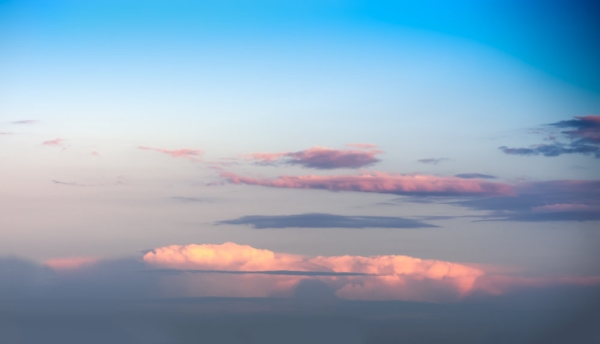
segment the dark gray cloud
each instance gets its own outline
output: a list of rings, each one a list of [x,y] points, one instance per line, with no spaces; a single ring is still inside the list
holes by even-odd
[[[521,184],[515,187],[518,195],[511,197],[496,197],[462,200],[452,203],[473,209],[490,211],[489,215],[485,215],[483,219],[492,220],[525,221],[595,221],[600,220],[600,181],[570,180],[560,180],[556,181],[534,182]]]
[[[431,164],[436,165],[440,163],[445,161],[449,161],[451,159],[445,158],[424,158],[426,159],[421,159],[417,160],[417,162],[427,164]]]
[[[565,154],[577,154],[592,155],[596,158],[600,158],[600,116],[585,116],[549,124],[547,125],[552,128],[569,129],[559,132],[562,138],[568,140],[566,143],[557,141],[556,135],[552,134],[550,136],[551,143],[538,144],[524,148],[510,148],[506,146],[498,147],[506,154],[514,155],[531,156],[541,155],[548,157],[553,157]]]
[[[272,228],[417,228],[436,227],[436,226],[415,220],[398,217],[370,216],[347,216],[319,213],[310,213],[306,214],[273,216],[262,216],[258,215],[239,217],[241,218],[217,222],[221,224],[250,225],[257,229]]]
[[[464,173],[460,174],[456,174],[455,177],[466,179],[497,179],[497,177],[492,175],[476,173]]]

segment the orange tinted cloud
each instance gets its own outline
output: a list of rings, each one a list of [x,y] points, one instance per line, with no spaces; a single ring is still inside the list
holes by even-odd
[[[187,148],[172,150],[159,148],[155,148],[144,146],[139,146],[138,149],[158,152],[169,155],[175,158],[182,157],[188,158],[194,160],[200,157],[204,152],[200,149],[187,149]]]
[[[44,262],[44,266],[45,265],[53,269],[58,271],[73,270],[79,269],[96,263],[99,261],[97,258],[89,257],[68,257],[66,258],[61,258],[51,259]]]
[[[158,248],[144,255],[143,260],[157,266],[182,269],[248,271],[296,270],[300,268],[303,257],[287,254],[277,254],[271,251],[262,249],[257,249],[247,245],[240,245],[230,242],[219,245],[206,244],[198,245],[174,245]]]
[[[466,179],[455,177],[442,177],[427,175],[407,175],[376,172],[359,175],[320,176],[316,175],[298,176],[281,176],[275,179],[258,179],[240,176],[230,172],[222,172],[221,176],[233,184],[239,184],[256,185],[281,188],[312,189],[322,189],[334,191],[349,191],[396,194],[463,195],[513,195],[513,188],[508,184],[485,181],[478,179]]]
[[[493,267],[473,266],[445,261],[421,259],[402,255],[360,256],[321,256],[313,257],[275,252],[229,242],[224,244],[174,245],[157,248],[145,254],[142,259],[152,268],[168,268],[186,271],[185,273],[165,276],[165,285],[184,291],[187,296],[260,297],[288,297],[293,295],[295,288],[305,279],[315,279],[321,281],[335,292],[336,296],[343,299],[364,300],[401,300],[439,302],[454,301],[474,293],[481,293],[489,295],[501,295],[516,289],[547,287],[557,285],[600,285],[600,277],[529,277],[505,275]]]
[[[424,260],[407,256],[391,255],[365,257],[359,256],[309,257],[275,252],[229,242],[221,245],[175,245],[158,248],[144,255],[143,261],[155,267],[191,270],[239,271],[241,272],[272,271],[307,272],[302,276],[270,275],[246,275],[241,281],[254,281],[248,285],[240,284],[239,288],[247,289],[236,294],[252,295],[287,294],[304,278],[317,278],[335,289],[337,297],[349,299],[391,299],[431,301],[437,299],[437,293],[428,293],[423,290],[443,289],[446,294],[458,297],[468,294],[472,290],[476,280],[486,272],[479,269],[460,264],[435,260]],[[258,279],[263,289],[255,290],[253,286]],[[324,276],[317,273],[333,273]],[[212,277],[213,280],[226,277]],[[357,275],[347,275],[343,273],[353,273]]]

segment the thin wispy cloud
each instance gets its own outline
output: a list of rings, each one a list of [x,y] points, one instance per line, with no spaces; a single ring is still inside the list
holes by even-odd
[[[19,120],[15,121],[12,121],[11,124],[20,125],[27,125],[34,124],[40,122],[37,120]]]
[[[274,228],[353,228],[357,229],[370,228],[393,228],[397,229],[404,228],[426,228],[437,227],[420,221],[399,217],[371,216],[346,216],[330,214],[316,213],[309,213],[307,214],[268,216],[262,216],[258,215],[246,216],[231,220],[221,221],[217,224],[250,225],[257,229]]]
[[[476,173],[464,173],[460,174],[456,174],[455,177],[466,179],[497,179],[497,177],[492,175]]]
[[[450,159],[446,158],[424,158],[426,159],[421,159],[417,160],[417,162],[427,164],[437,165],[438,164],[445,161],[450,161]]]
[[[567,140],[569,142],[560,142],[557,137],[551,134],[549,140],[553,142],[533,145],[528,147],[514,148],[510,148],[504,145],[498,148],[506,154],[512,155],[531,156],[535,156],[540,155],[548,157],[554,157],[566,154],[577,154],[592,155],[596,158],[600,158],[600,115],[591,116],[578,116],[571,120],[567,120],[554,123],[547,125],[553,128],[564,129],[568,129],[560,132],[559,134],[563,140]]]
[[[60,138],[56,138],[56,139],[49,140],[42,142],[42,145],[52,147],[59,147],[63,149],[66,149],[66,144],[65,140]]]
[[[513,190],[511,185],[503,183],[492,182],[476,179],[468,179],[453,177],[441,177],[429,175],[412,175],[394,174],[379,172],[357,175],[320,176],[316,175],[294,176],[281,176],[275,179],[261,179],[246,177],[227,172],[220,172],[221,177],[233,184],[239,184],[254,185],[279,188],[304,189],[317,189],[333,191],[347,191],[377,193],[404,195],[456,196],[465,195],[513,195]]]
[[[15,133],[11,132],[8,132],[0,131],[0,135],[12,135]]]
[[[196,161],[200,159],[203,153],[202,149],[188,149],[188,148],[169,150],[171,149],[155,148],[144,146],[138,146],[138,149],[142,150],[159,152],[170,156],[174,158],[187,158],[191,160],[195,160]]]
[[[350,144],[346,144],[346,146],[355,148],[364,149],[370,149],[375,150],[379,149],[378,145],[370,143],[348,143]]]
[[[243,156],[246,160],[254,161],[260,164],[274,164],[278,163],[290,165],[297,165],[308,168],[321,169],[330,169],[349,168],[354,169],[369,166],[375,164],[380,161],[376,156],[383,153],[376,145],[368,144],[350,144],[346,145],[357,149],[335,149],[316,146],[306,150],[295,152],[259,153],[248,154]]]
[[[217,199],[210,197],[193,197],[179,196],[169,197],[170,200],[181,203],[211,203],[215,201]]]

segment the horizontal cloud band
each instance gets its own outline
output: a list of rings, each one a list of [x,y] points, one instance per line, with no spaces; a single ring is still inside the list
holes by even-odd
[[[230,172],[222,172],[221,176],[231,183],[236,184],[256,185],[280,188],[311,189],[323,189],[333,191],[348,191],[413,195],[432,195],[447,196],[470,195],[513,195],[513,188],[508,184],[472,179],[467,179],[455,177],[440,177],[428,175],[412,175],[392,174],[377,172],[359,175],[321,176],[314,175],[300,176],[281,176],[275,179],[258,179],[240,176]]]
[[[331,214],[313,213],[307,214],[290,215],[272,216],[245,216],[237,219],[222,221],[217,223],[223,224],[246,225],[251,225],[255,228],[259,229],[268,228],[415,228],[436,227],[436,226],[415,220],[398,217],[370,216],[344,216]]]

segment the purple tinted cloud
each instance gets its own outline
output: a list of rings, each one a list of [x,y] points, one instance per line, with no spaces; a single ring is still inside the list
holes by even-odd
[[[256,153],[245,156],[246,160],[252,160],[262,164],[267,164],[282,163],[292,165],[299,165],[307,168],[324,169],[353,168],[352,169],[360,168],[375,164],[380,161],[376,156],[382,153],[375,145],[369,144],[349,144],[349,146],[357,149],[334,149],[316,146],[306,150],[294,152],[264,153]]]
[[[455,177],[466,179],[497,179],[497,177],[492,175],[476,173],[464,173],[460,174],[456,174]]]
[[[424,159],[420,159],[416,161],[422,163],[427,164],[431,164],[436,165],[440,163],[445,161],[449,161],[451,159],[443,158],[428,158]]]
[[[548,157],[553,157],[565,154],[577,154],[592,155],[596,158],[600,158],[600,116],[578,116],[571,120],[567,120],[549,124],[551,127],[568,129],[560,132],[565,139],[569,141],[567,143],[555,141],[558,139],[553,135],[550,136],[553,143],[533,145],[529,147],[515,148],[504,146],[498,147],[506,154],[528,156],[535,156],[540,155]]]
[[[456,202],[455,204],[478,210],[491,211],[485,218],[492,220],[523,221],[595,221],[600,220],[600,181],[594,180],[554,180],[556,181],[535,182],[525,183],[515,186],[516,196],[510,197],[495,197],[480,199],[473,199]]]
[[[414,228],[437,227],[420,221],[398,217],[372,216],[347,216],[319,213],[310,213],[308,214],[287,215],[275,216],[259,216],[261,215],[246,216],[233,220],[219,221],[220,224],[250,225],[257,229],[272,228],[366,228]]]
[[[25,125],[34,124],[40,121],[36,120],[18,120],[16,121],[12,121],[11,124],[21,125]]]

